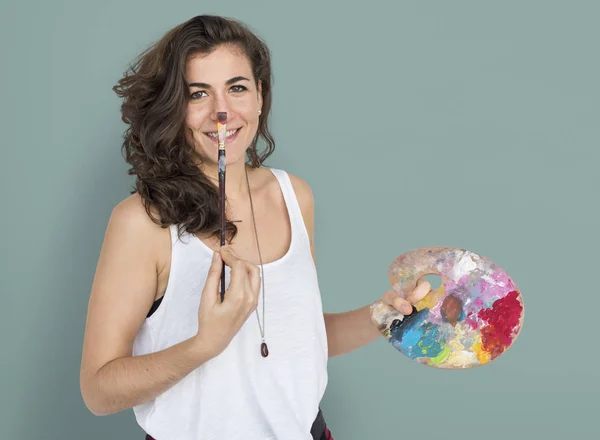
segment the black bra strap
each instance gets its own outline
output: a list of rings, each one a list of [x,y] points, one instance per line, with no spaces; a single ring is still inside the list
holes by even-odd
[[[159,299],[154,301],[151,308],[146,317],[147,318],[149,318],[158,308],[163,299],[164,295],[159,298]]]

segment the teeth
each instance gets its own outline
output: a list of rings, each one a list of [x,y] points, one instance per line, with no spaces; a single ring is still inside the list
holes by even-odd
[[[234,129],[232,130],[228,130],[226,133],[226,137],[228,137],[235,133],[238,129]],[[206,134],[209,135],[207,136],[214,138],[218,138],[218,133],[216,132],[211,132]]]

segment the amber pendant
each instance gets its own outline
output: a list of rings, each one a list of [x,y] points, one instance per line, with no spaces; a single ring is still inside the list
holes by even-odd
[[[262,342],[261,347],[261,354],[263,357],[267,357],[269,354],[268,348],[266,343],[264,342]]]

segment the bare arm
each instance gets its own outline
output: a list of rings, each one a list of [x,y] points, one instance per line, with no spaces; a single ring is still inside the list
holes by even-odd
[[[146,355],[132,357],[133,341],[150,308],[156,294],[159,249],[170,250],[170,238],[167,232],[149,220],[138,195],[133,195],[115,207],[108,224],[96,271],[89,302],[80,375],[80,386],[85,405],[96,415],[112,414],[152,399],[171,387],[214,354],[196,338],[189,339],[162,351]]]
[[[109,415],[127,409],[155,398],[176,384],[188,374],[211,357],[207,350],[203,352],[192,338],[158,352],[140,356],[126,356],[112,360],[97,371],[92,377],[88,377],[82,381],[81,388],[85,403],[91,412],[96,415]]]
[[[369,305],[347,312],[332,314],[324,314],[328,337],[329,353],[329,357],[335,357],[355,350],[375,340],[381,335],[371,321],[370,314]]]

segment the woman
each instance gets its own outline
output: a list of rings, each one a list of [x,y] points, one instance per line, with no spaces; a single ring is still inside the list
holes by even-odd
[[[311,190],[305,181],[282,170],[261,166],[274,149],[274,141],[267,126],[271,103],[271,66],[268,47],[240,22],[215,16],[198,16],[172,29],[155,45],[143,53],[114,89],[123,98],[122,115],[128,126],[123,145],[125,157],[137,179],[135,191],[112,210],[91,291],[82,358],[81,389],[86,406],[96,415],[108,415],[131,407],[148,439],[167,440],[250,439],[332,439],[318,407],[327,385],[327,358],[352,351],[380,336],[370,319],[368,306],[341,314],[323,314],[315,267],[313,239],[314,206]],[[216,112],[228,112],[226,150],[227,246],[220,247],[219,230]],[[407,314],[412,310],[410,303],[389,290],[382,300]],[[410,302],[419,301],[430,289],[426,280],[415,289]],[[224,261],[227,290],[222,303],[220,297],[220,276]],[[257,145],[260,138],[266,144],[261,153]]]

